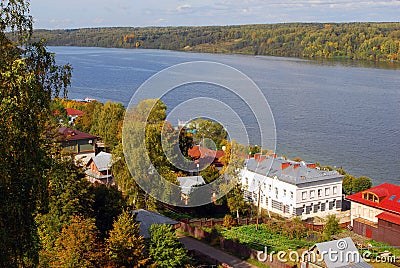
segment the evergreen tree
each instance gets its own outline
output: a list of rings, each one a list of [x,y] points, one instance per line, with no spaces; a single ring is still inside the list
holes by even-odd
[[[124,211],[113,224],[113,228],[110,232],[110,236],[107,240],[107,250],[109,257],[113,263],[119,267],[123,266],[128,267],[142,267],[147,263],[148,259],[145,257],[144,252],[145,247],[144,242],[144,237],[140,235],[139,224],[135,222],[135,221],[130,211]]]
[[[181,244],[176,236],[172,226],[163,224],[161,225],[153,224],[150,229],[150,234],[151,236],[149,253],[152,261],[155,265],[155,267],[165,268],[184,267],[184,265],[188,263],[189,259],[188,256],[187,251]]]

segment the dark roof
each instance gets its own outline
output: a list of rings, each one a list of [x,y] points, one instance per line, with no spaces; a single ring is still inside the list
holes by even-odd
[[[346,197],[348,200],[363,204],[368,206],[377,208],[394,213],[400,215],[400,186],[387,183],[385,183],[380,185],[376,186],[364,191],[351,195]],[[368,192],[375,194],[380,198],[379,203],[368,200],[363,199],[363,193],[365,193]]]
[[[298,162],[290,160],[287,160],[281,157],[277,157],[277,158],[273,155],[267,156],[263,156],[259,155],[255,158],[247,159],[246,168],[249,170],[261,175],[266,176],[273,178],[277,177],[280,180],[288,183],[297,185],[312,182],[325,180],[332,179],[342,179],[343,176],[336,171],[330,171],[322,170],[318,169],[314,163]]]
[[[142,209],[137,209],[139,210],[133,210],[132,213],[136,216],[135,221],[139,223],[140,223],[140,235],[144,236],[146,238],[150,238],[149,230],[152,224],[163,224],[174,225],[178,223],[178,222],[169,218],[158,213]]]
[[[64,127],[60,127],[58,130],[61,139],[66,141],[81,140],[93,139],[97,139],[97,136],[92,135],[90,134]]]

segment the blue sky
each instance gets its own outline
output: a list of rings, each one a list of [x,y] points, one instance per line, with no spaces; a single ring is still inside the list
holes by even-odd
[[[301,22],[318,22],[391,21],[400,22],[400,0],[269,0],[219,0],[215,1],[207,0],[144,0],[140,1],[134,0],[66,0],[31,0],[31,13],[35,20],[35,28],[56,29],[114,26],[156,26],[199,25],[220,25],[266,23]]]

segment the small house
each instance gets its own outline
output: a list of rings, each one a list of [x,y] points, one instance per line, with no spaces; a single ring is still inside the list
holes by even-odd
[[[100,153],[90,159],[88,163],[86,165],[87,170],[85,171],[88,179],[91,183],[98,182],[104,184],[113,184],[113,176],[111,171],[112,161],[112,154],[104,152],[100,152]]]

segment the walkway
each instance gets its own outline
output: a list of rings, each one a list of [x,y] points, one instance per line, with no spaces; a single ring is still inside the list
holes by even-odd
[[[225,263],[235,268],[255,268],[257,267],[249,263],[238,258],[228,254],[220,250],[210,246],[195,239],[190,237],[182,236],[184,237],[179,237],[180,242],[189,250],[196,250],[214,259],[218,260],[223,263]]]

